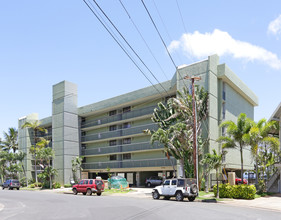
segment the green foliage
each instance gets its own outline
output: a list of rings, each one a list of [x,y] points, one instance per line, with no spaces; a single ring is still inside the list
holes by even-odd
[[[35,184],[31,184],[30,183],[29,188],[35,188]]]
[[[30,184],[34,184],[35,183],[35,179],[34,178],[30,178],[29,180],[28,178],[28,182],[29,186]]]
[[[50,182],[48,181],[44,181],[42,184],[42,188],[45,189],[50,189]]]
[[[19,181],[20,181],[20,185],[23,187],[26,187],[27,186],[26,181],[26,177],[22,177]]]
[[[36,182],[34,183],[35,187],[42,187],[42,183],[40,182]]]
[[[70,184],[64,184],[65,189],[66,188],[69,188],[73,186]]]
[[[57,182],[53,184],[53,188],[56,189],[61,188],[61,184]]]
[[[228,184],[219,184],[219,197],[221,198],[225,198],[244,199],[255,199],[256,189],[254,185],[234,185],[232,186]],[[217,187],[216,184],[213,188],[214,194],[215,196],[217,192]]]

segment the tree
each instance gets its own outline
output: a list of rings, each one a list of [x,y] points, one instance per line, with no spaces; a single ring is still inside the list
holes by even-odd
[[[24,173],[24,174],[26,181],[26,186],[28,186],[28,181],[24,166],[23,165],[23,161],[26,155],[27,154],[21,151],[18,151],[15,157],[16,157],[16,160],[20,163],[22,170]]]
[[[36,155],[39,148],[42,148],[42,143],[40,143],[41,140],[42,142],[42,138],[40,138],[37,136],[39,132],[47,133],[45,132],[48,131],[44,128],[40,126],[40,122],[37,120],[33,122],[25,122],[22,126],[22,128],[29,128],[32,130],[33,140],[32,146],[30,148],[30,153],[33,155],[35,163],[35,181],[38,182],[37,173],[37,164]],[[44,140],[43,141],[44,143]],[[39,144],[38,142],[39,141]]]
[[[18,148],[18,133],[17,129],[13,128],[9,128],[8,133],[7,132],[3,132],[4,137],[4,141],[1,141],[1,146],[3,150],[8,151],[13,150],[14,154]]]
[[[258,123],[253,122],[250,130],[249,133],[244,135],[244,139],[251,147],[251,152],[255,160],[256,176],[256,186],[258,186],[258,178],[259,174],[258,169],[258,160],[259,156],[258,153],[260,149],[261,151],[261,146],[266,142],[271,143],[271,146],[275,146],[275,143],[279,143],[278,139],[274,137],[270,138],[269,139],[270,133],[273,129],[278,129],[278,125],[275,121],[267,122],[266,119],[262,119],[257,122]]]
[[[222,160],[223,156],[228,152],[224,151],[223,152],[223,153],[219,155],[217,153],[215,149],[213,149],[213,154],[208,153],[204,155],[204,157],[201,161],[201,163],[207,166],[206,172],[209,174],[210,171],[214,169],[216,170],[216,176],[217,186],[217,190],[216,197],[219,198],[219,169],[221,168],[222,164]]]
[[[184,167],[191,169],[187,172],[187,176],[188,175],[192,174],[193,170],[192,156],[193,148],[193,139],[192,141],[193,135],[192,98],[192,94],[191,96],[184,87],[183,93],[177,92],[179,98],[170,98],[167,102],[167,104],[163,104],[162,102],[158,103],[158,108],[155,109],[153,114],[152,121],[158,124],[158,128],[156,131],[152,130],[145,130],[145,134],[146,133],[151,135],[151,140],[152,144],[156,141],[164,145],[165,151],[170,154],[180,162],[180,168],[179,172],[181,176],[185,177],[186,173]],[[208,112],[208,94],[202,87],[201,89],[197,86],[195,91],[195,95],[196,109],[198,118],[197,123],[197,135],[200,139],[201,131],[201,126],[202,122],[206,119]]]
[[[3,183],[5,178],[7,174],[7,166],[8,156],[8,152],[4,151],[0,151],[0,168],[1,182]]]
[[[73,179],[76,183],[78,180],[76,174],[79,169],[80,175],[81,177],[81,171],[83,170],[82,166],[82,162],[84,157],[82,156],[78,156],[76,157],[71,160],[72,166]]]
[[[218,138],[217,142],[223,143],[222,146],[224,148],[238,148],[240,152],[241,168],[241,174],[242,184],[243,182],[243,172],[244,174],[243,167],[243,150],[247,145],[246,139],[245,137],[249,132],[251,128],[252,124],[252,120],[248,118],[247,118],[246,114],[242,113],[238,116],[237,123],[236,125],[233,121],[226,121],[221,123],[220,127],[226,127],[226,136],[222,136]]]

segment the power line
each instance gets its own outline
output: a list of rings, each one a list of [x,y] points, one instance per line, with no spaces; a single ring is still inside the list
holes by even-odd
[[[168,29],[165,24],[160,13],[156,4],[154,0],[153,0],[154,6],[156,9],[158,15],[162,24],[163,25],[167,35],[168,36],[170,41],[172,42],[172,39],[168,31]],[[178,53],[176,53],[177,56],[180,62],[183,63],[183,62]]]
[[[141,37],[147,48],[153,57],[154,59],[157,63],[162,72],[166,78],[168,80],[169,80],[163,69],[160,64],[151,50],[149,46],[145,40],[143,36],[138,28],[134,22],[128,11],[125,6],[122,2],[123,1],[119,0],[120,3],[128,16],[135,28]]]
[[[183,78],[178,70],[176,65],[172,57],[160,33],[152,17],[150,14],[150,13],[143,0],[141,0],[143,5],[146,10],[147,14],[149,15],[150,19],[154,26],[158,34],[158,35],[160,38],[169,56],[176,70],[176,72],[178,72],[180,76],[183,81],[184,84],[187,88],[187,85],[185,83]]]
[[[181,18],[182,24],[184,28],[185,33],[187,34],[188,33],[187,30],[183,17],[181,11],[177,0],[176,1],[177,7]],[[194,58],[193,60],[194,54],[192,48],[193,47],[190,47],[192,58],[191,56],[192,62],[194,62]]]
[[[166,90],[156,77],[144,62],[132,47],[128,42],[126,39],[118,29],[107,15],[102,9],[99,5],[95,0],[93,0],[93,1],[103,14],[111,24],[118,33],[129,47],[137,57],[150,73],[153,77],[159,84],[166,93],[168,94],[167,90]]]
[[[161,93],[155,86],[151,81],[141,69],[133,59],[128,53],[122,46],[114,36],[109,30],[106,26],[97,15],[86,1],[87,0],[83,0],[84,2],[90,10],[95,16],[98,20],[111,36],[123,51],[129,58],[139,70],[143,75],[151,84],[157,91],[161,96]]]

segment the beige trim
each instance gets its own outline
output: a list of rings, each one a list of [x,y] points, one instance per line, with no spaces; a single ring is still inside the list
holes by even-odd
[[[147,167],[129,168],[116,168],[110,169],[110,172],[137,172],[154,171],[173,171],[173,167],[171,166],[164,166],[162,167]],[[101,173],[106,173],[109,171],[106,169],[84,169],[83,171],[87,172],[91,172],[96,173],[96,172]]]

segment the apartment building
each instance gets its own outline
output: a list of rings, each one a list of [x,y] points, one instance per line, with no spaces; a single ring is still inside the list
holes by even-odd
[[[204,125],[204,135],[209,137],[208,147],[203,152],[211,152],[213,148],[222,150],[216,140],[224,131],[219,128],[219,124],[224,120],[236,120],[238,115],[242,112],[246,113],[248,117],[254,118],[254,107],[258,105],[258,99],[252,91],[234,74],[226,64],[220,64],[218,55],[212,55],[205,60],[195,63],[178,67],[172,79],[157,85],[144,88],[122,95],[81,107],[77,107],[77,86],[71,82],[63,81],[53,86],[53,103],[52,116],[40,120],[43,126],[49,129],[48,137],[51,141],[51,145],[55,151],[55,156],[53,163],[59,174],[56,180],[62,183],[69,183],[72,178],[71,165],[71,160],[78,155],[84,156],[82,176],[92,178],[98,175],[106,179],[108,172],[126,177],[132,185],[144,185],[145,178],[156,175],[169,176],[173,175],[177,169],[177,161],[172,157],[167,160],[162,144],[150,144],[150,137],[142,131],[148,129],[157,129],[157,125],[151,121],[153,110],[159,101],[166,102],[168,98],[176,96],[176,91],[190,86],[190,81],[183,78],[187,76],[200,76],[201,80],[195,83],[205,88],[209,94],[209,115]],[[19,148],[27,153],[32,142],[32,138],[28,129],[22,129],[21,125],[26,121],[39,120],[38,114],[32,114],[19,119]],[[238,150],[230,150],[225,159],[226,169],[235,170],[240,168],[240,155]],[[33,163],[29,153],[24,163],[30,178],[34,173]],[[250,152],[246,150],[244,154],[244,168],[249,169],[253,168]]]

